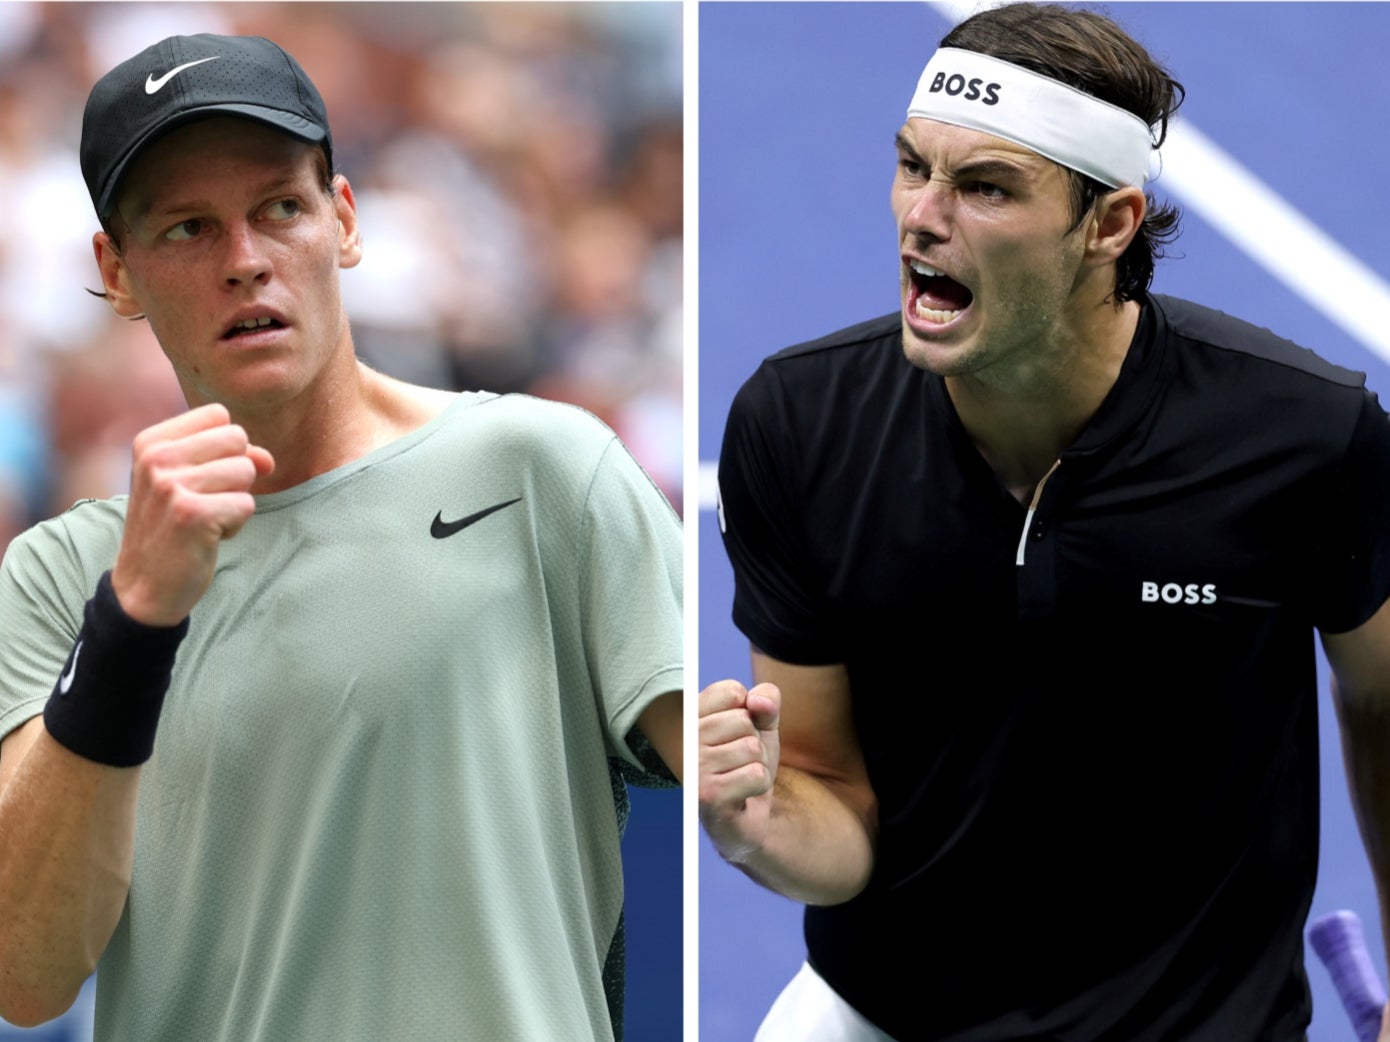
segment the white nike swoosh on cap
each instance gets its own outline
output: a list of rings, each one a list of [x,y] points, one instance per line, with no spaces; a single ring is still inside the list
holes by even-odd
[[[176,67],[156,79],[153,74],[148,75],[145,85],[145,91],[148,95],[152,95],[159,91],[171,78],[180,72],[191,67],[208,61],[217,60],[218,56],[212,56],[207,58],[192,61]]]

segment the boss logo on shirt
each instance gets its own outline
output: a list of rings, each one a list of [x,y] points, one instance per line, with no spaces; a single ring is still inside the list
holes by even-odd
[[[980,100],[986,105],[994,105],[998,103],[1001,84],[997,83],[984,84],[983,80],[979,78],[967,79],[958,73],[949,75],[938,71],[928,89],[929,93],[945,92],[949,96],[960,96],[964,92],[964,99],[969,101]],[[983,84],[983,97],[981,90]]]
[[[1189,605],[1200,604],[1208,605],[1217,602],[1216,585],[1209,583],[1200,585],[1195,583],[1184,584],[1143,581],[1141,585],[1141,600],[1146,603],[1185,604]]]

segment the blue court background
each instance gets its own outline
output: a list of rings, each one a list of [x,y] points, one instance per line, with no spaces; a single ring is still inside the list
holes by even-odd
[[[735,391],[766,353],[897,308],[898,261],[888,195],[894,160],[892,142],[922,66],[954,18],[944,7],[914,3],[702,3],[699,10],[699,457],[705,465],[716,460],[725,413]],[[1091,6],[1116,18],[1189,89],[1182,115],[1380,276],[1390,281],[1390,208],[1383,178],[1390,165],[1390,72],[1383,55],[1390,38],[1390,5],[1378,3],[1122,3]],[[760,889],[719,860],[702,834],[699,848],[700,1042],[748,1042],[765,1008],[801,962],[800,906]],[[1367,375],[1370,386],[1390,398],[1390,364],[1296,295],[1189,210],[1174,256],[1160,264],[1154,287],[1254,321]],[[1345,907],[1361,914],[1377,968],[1385,972],[1373,887],[1347,797],[1324,663],[1320,651],[1323,807],[1320,875],[1312,915]],[[733,585],[708,496],[703,494],[699,526],[699,683],[748,675],[747,643],[728,621]],[[1308,972],[1316,1004],[1309,1042],[1350,1042],[1353,1036],[1325,973],[1310,952]],[[1221,203],[1239,213],[1244,201],[1236,194]]]

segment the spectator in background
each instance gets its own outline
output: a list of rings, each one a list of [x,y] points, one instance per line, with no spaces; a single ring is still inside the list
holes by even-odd
[[[103,230],[92,237],[106,298],[117,316],[147,320],[191,410],[137,432],[131,496],[82,503],[12,541],[0,569],[0,884],[0,979],[6,1016],[30,1025],[63,1015],[100,954],[98,1038],[284,1038],[320,1030],[342,1037],[623,1038],[623,891],[618,839],[628,814],[626,784],[673,785],[680,776],[680,523],[614,434],[583,411],[519,395],[449,394],[392,380],[358,361],[338,279],[364,255],[353,190],[335,167],[326,107],[295,59],[263,36],[170,36],[122,62],[94,86],[82,119],[81,168]],[[123,423],[165,403],[137,345],[104,345],[100,371],[68,385],[85,445],[123,437]],[[114,416],[84,393],[115,384],[126,407]],[[443,548],[441,542],[510,507],[506,516]]]
[[[131,433],[184,408],[146,323],[124,323],[82,289],[100,288],[91,250],[90,208],[74,149],[87,89],[102,72],[149,41],[177,32],[255,33],[279,39],[311,65],[334,119],[336,152],[356,187],[368,261],[343,279],[360,354],[390,375],[451,390],[486,389],[570,396],[612,425],[680,511],[681,118],[679,5],[610,5],[38,3],[0,3],[0,188],[11,203],[0,247],[0,555],[17,532],[87,496],[106,497],[127,488]],[[635,216],[647,244],[629,319],[647,333],[638,364],[578,383],[555,375],[575,368],[600,369],[587,345],[562,339],[570,322],[546,221],[555,213],[615,202]],[[476,125],[504,114],[514,127],[537,119],[543,96],[547,122],[587,114],[562,140],[539,129],[523,143]],[[352,72],[366,61],[385,71],[370,82]]]
[[[146,41],[179,32],[242,33],[275,37],[312,68],[335,122],[339,163],[352,172],[369,251],[361,268],[345,274],[344,288],[361,356],[390,375],[451,390],[521,391],[572,401],[598,414],[623,438],[679,511],[681,505],[681,119],[679,7],[667,5],[205,4],[0,4],[0,190],[17,203],[0,254],[0,403],[18,403],[0,423],[0,553],[17,530],[86,497],[122,492],[128,478],[130,433],[182,408],[160,367],[140,362],[161,357],[144,323],[126,325],[80,291],[96,285],[85,196],[73,148],[87,84]],[[353,71],[368,66],[388,71],[369,80]]]

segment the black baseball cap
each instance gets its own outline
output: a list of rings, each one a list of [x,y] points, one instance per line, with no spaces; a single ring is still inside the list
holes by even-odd
[[[165,38],[117,66],[98,81],[88,99],[83,118],[80,157],[82,171],[98,216],[104,218],[113,206],[116,186],[132,160],[147,146],[167,132],[202,118],[222,114],[252,119],[322,148],[332,170],[332,148],[326,109],[318,91],[297,61],[274,42],[260,37],[200,34]]]

